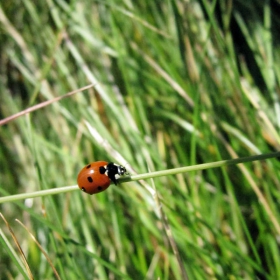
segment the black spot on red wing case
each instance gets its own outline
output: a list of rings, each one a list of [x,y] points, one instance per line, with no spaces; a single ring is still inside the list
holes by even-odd
[[[105,174],[106,170],[104,167],[105,166],[101,166],[99,169],[100,174]]]

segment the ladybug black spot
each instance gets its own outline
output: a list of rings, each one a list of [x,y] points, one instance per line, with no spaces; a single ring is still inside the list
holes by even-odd
[[[87,177],[88,182],[92,183],[93,181],[92,177]]]
[[[105,174],[106,170],[104,166],[101,166],[99,169],[100,174]]]

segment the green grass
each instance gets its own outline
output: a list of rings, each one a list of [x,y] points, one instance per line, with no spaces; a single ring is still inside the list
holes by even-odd
[[[280,21],[275,6],[280,5],[275,1],[245,5],[238,1],[85,1],[26,1],[3,3],[0,7],[0,118],[3,119],[38,104],[91,84],[95,86],[8,122],[0,128],[0,196],[35,193],[75,185],[78,172],[87,163],[99,160],[113,161],[125,166],[132,175],[213,162],[212,168],[166,176],[167,172],[147,180],[132,181],[111,187],[103,193],[91,196],[77,190],[34,198],[1,203],[0,211],[5,218],[0,219],[0,279],[57,279],[54,268],[62,279],[280,279],[279,236],[280,232],[279,201],[279,159],[271,159],[215,168],[214,162],[279,151],[279,108],[280,54],[278,33]],[[29,274],[23,255],[33,276]],[[21,221],[25,228],[14,219]]]

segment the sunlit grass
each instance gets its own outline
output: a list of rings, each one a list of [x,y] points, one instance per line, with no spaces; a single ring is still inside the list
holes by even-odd
[[[91,84],[95,86],[7,122],[0,129],[0,152],[1,172],[0,181],[1,201],[0,210],[7,222],[1,219],[1,275],[6,278],[31,278],[22,259],[24,255],[34,279],[56,279],[55,270],[61,279],[252,279],[260,278],[280,279],[279,260],[279,159],[254,160],[249,157],[279,151],[279,51],[274,42],[279,23],[267,3],[258,7],[237,5],[231,2],[195,1],[188,2],[164,1],[118,2],[114,1],[40,2],[25,1],[11,5],[7,2],[0,7],[1,40],[0,99],[0,119],[5,118]],[[98,160],[114,161],[125,166],[131,175],[129,181],[97,195],[90,196],[76,190],[76,175],[86,163]],[[228,164],[223,161],[249,156],[247,164]],[[10,202],[1,200],[22,194],[21,200]],[[18,252],[14,239],[18,242],[23,253]],[[14,223],[15,218],[22,222],[27,231],[18,223]],[[204,164],[209,164],[208,169],[199,169]],[[178,167],[187,168],[176,173]],[[224,162],[217,168],[216,162]],[[250,21],[246,16],[250,12]]]

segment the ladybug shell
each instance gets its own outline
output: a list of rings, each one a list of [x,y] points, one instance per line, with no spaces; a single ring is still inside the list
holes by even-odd
[[[83,191],[90,195],[95,194],[101,192],[105,190],[109,187],[111,182],[109,178],[105,173],[108,162],[102,161],[96,161],[98,162],[93,162],[89,164],[82,169],[78,175],[77,180],[79,188]]]

